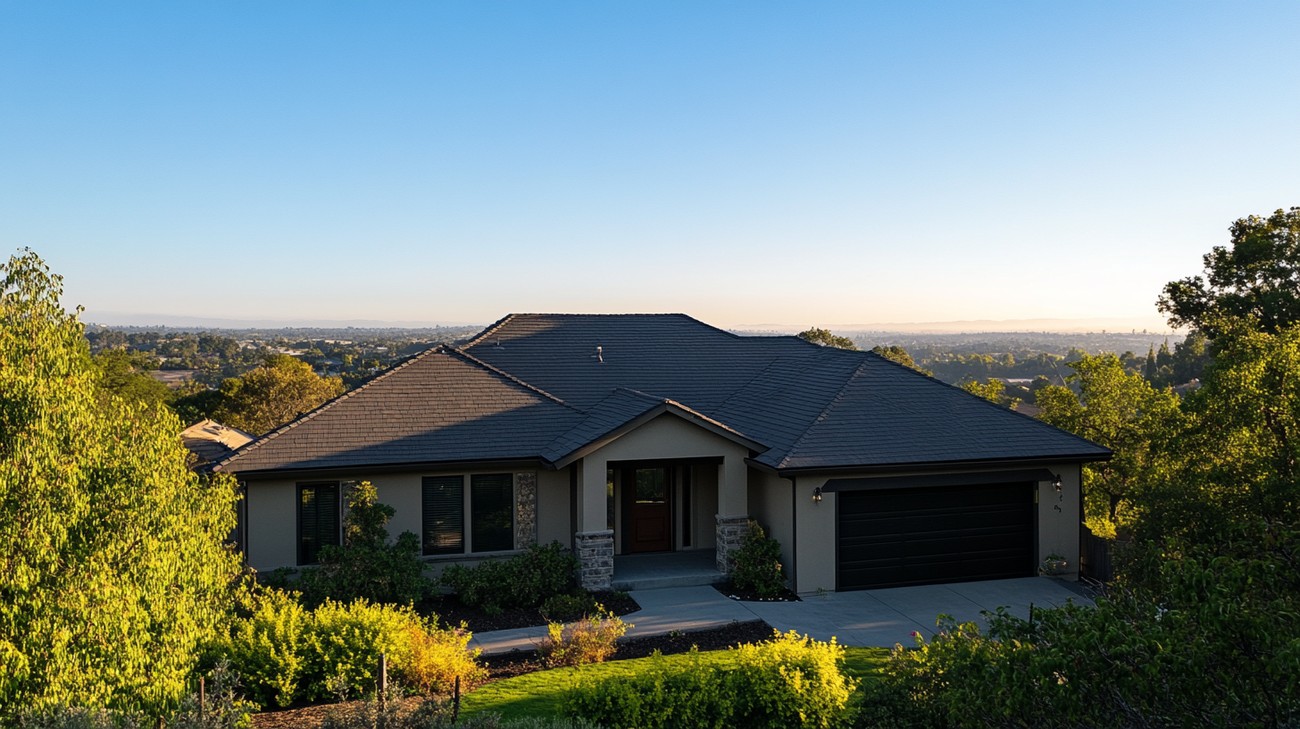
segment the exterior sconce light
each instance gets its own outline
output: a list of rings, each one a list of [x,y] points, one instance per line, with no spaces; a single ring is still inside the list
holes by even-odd
[[[1063,485],[1062,480],[1060,475],[1053,474],[1052,486],[1057,493],[1061,493],[1063,489]]]
[[[819,487],[815,487],[812,494],[812,499],[814,503],[820,503],[823,498],[822,489]]]

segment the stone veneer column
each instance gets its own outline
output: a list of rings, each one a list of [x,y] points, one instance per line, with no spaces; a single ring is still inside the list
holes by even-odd
[[[580,583],[583,588],[589,590],[610,590],[614,568],[614,539],[612,530],[598,530],[600,531],[580,532],[575,533],[575,549],[580,565]]]
[[[514,473],[515,511],[515,530],[514,545],[516,549],[524,549],[537,543],[537,474],[532,472]]]
[[[749,516],[730,516],[716,515],[716,566],[718,571],[728,575],[731,571],[730,558],[732,552],[739,549],[748,530]]]

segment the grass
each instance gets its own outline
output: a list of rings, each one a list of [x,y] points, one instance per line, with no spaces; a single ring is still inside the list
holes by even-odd
[[[648,667],[653,658],[637,658],[571,668],[555,669],[530,673],[491,683],[463,696],[462,707],[466,713],[491,712],[501,714],[504,719],[559,716],[564,695],[580,680],[596,680],[619,676],[632,676]],[[883,665],[889,654],[889,649],[846,647],[845,673],[856,678],[869,680]],[[698,653],[703,662],[725,665],[733,660],[729,650],[717,650]],[[671,665],[689,662],[690,653],[661,657]]]

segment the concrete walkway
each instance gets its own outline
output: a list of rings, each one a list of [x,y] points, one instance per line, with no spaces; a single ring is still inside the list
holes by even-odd
[[[1046,608],[1070,602],[1093,604],[1076,584],[1042,576],[1015,579],[809,595],[799,602],[754,603],[730,600],[711,586],[677,587],[637,590],[630,593],[642,609],[623,618],[634,625],[627,637],[649,636],[676,631],[691,632],[759,619],[782,632],[794,630],[822,641],[834,636],[843,645],[891,647],[897,643],[912,646],[914,631],[928,637],[934,634],[936,618],[945,613],[960,621],[982,621],[981,611],[992,611],[1002,605],[1019,617],[1027,617],[1030,605]],[[548,634],[545,626],[476,633],[470,645],[488,654],[533,649]]]

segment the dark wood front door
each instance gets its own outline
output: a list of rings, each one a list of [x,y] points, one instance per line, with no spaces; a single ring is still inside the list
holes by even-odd
[[[623,497],[626,507],[624,522],[625,532],[624,551],[632,553],[666,551],[672,550],[672,470],[668,467],[630,467],[623,470]]]

